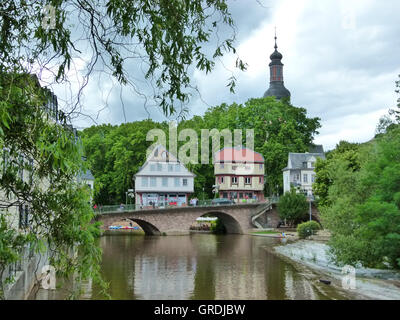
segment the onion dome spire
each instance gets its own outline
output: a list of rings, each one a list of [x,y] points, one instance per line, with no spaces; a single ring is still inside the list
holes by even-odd
[[[283,74],[283,65],[281,61],[283,57],[281,53],[277,51],[278,47],[277,44],[276,27],[275,29],[275,38],[274,36],[275,42],[274,51],[270,57],[271,61],[269,65],[270,69],[270,84],[269,89],[265,92],[264,97],[275,96],[277,99],[288,98],[290,99],[290,92],[284,87]]]

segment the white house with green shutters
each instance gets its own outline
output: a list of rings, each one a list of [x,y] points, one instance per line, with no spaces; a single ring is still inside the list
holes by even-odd
[[[194,179],[195,175],[188,170],[183,164],[162,145],[157,145],[149,155],[146,161],[139,171],[134,177],[135,183],[135,201],[136,205],[150,206],[154,204],[156,206],[174,205],[179,206],[186,205],[190,196],[194,191]]]

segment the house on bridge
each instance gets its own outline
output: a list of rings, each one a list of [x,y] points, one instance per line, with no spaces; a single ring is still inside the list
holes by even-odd
[[[214,169],[217,187],[221,198],[228,198],[238,202],[246,201],[248,199],[253,199],[259,201],[264,201],[264,174],[265,170],[264,163],[264,157],[259,153],[247,148],[241,147],[235,147],[233,148],[225,148],[216,152],[214,156]]]
[[[162,145],[157,145],[149,155],[146,161],[139,171],[134,177],[135,183],[135,193],[136,205],[150,206],[153,205],[158,207],[168,205],[181,206],[187,204],[189,197],[194,191],[194,179],[195,175],[188,170],[183,164]]]

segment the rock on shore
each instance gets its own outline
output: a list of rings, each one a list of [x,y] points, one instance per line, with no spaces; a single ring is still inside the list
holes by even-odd
[[[296,242],[274,247],[275,252],[321,273],[329,280],[334,279],[337,284],[341,284],[341,280],[343,276],[341,267],[334,264],[331,259],[328,253],[329,247],[327,244],[319,242],[306,240],[296,241]],[[363,268],[361,266],[355,269],[356,273],[356,289],[348,289],[358,296],[368,299],[375,299],[400,300],[400,272],[390,270],[386,270]]]

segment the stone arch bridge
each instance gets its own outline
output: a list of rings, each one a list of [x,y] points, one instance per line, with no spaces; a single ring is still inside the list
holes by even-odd
[[[120,221],[126,219],[136,222],[144,231],[146,235],[156,235],[165,234],[169,235],[176,234],[188,234],[191,225],[195,222],[197,218],[207,214],[211,214],[221,220],[226,229],[227,233],[238,234],[243,234],[256,227],[260,227],[260,223],[254,220],[261,218],[268,222],[263,226],[275,227],[277,223],[277,214],[275,205],[268,203],[255,203],[251,204],[226,205],[212,206],[186,207],[180,207],[164,209],[154,209],[110,212],[97,215],[94,220],[103,222],[102,229],[107,230],[116,221]]]

